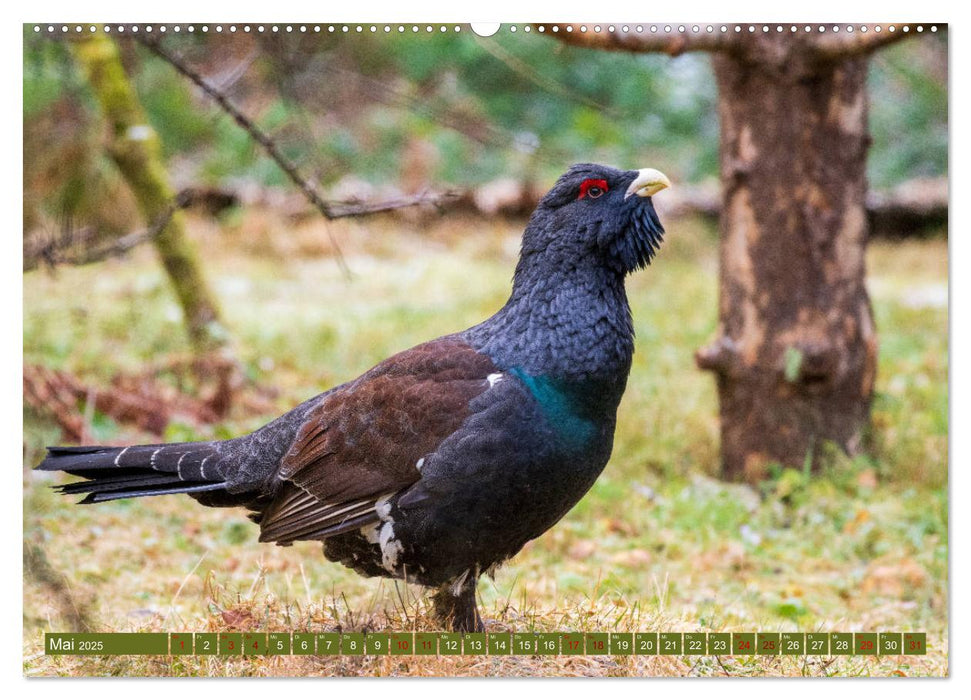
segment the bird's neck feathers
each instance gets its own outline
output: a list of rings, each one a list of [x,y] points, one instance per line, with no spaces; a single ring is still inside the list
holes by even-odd
[[[481,352],[487,353],[500,368],[521,370],[533,376],[541,376],[572,383],[606,383],[623,391],[630,367],[633,350],[633,325],[622,274],[598,264],[590,257],[556,260],[552,250],[533,253],[524,250],[515,274],[512,293],[505,306],[490,319],[466,332],[468,340]]]

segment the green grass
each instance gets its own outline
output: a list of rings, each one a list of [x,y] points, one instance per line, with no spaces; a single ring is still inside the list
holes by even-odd
[[[494,628],[516,630],[927,631],[928,657],[796,659],[751,658],[512,659],[362,660],[275,658],[252,661],[146,658],[85,659],[42,656],[42,633],[87,625],[103,631],[338,628],[387,627],[427,629],[433,625],[419,590],[360,577],[324,560],[312,542],[284,548],[256,544],[256,528],[235,511],[205,509],[185,498],[170,497],[81,508],[50,491],[51,477],[30,473],[44,446],[58,440],[58,429],[29,412],[24,415],[24,537],[34,560],[25,579],[25,673],[32,675],[448,675],[941,675],[947,673],[947,484],[948,386],[946,241],[874,243],[869,253],[869,281],[881,340],[872,452],[855,460],[836,456],[826,473],[810,479],[796,470],[778,474],[759,488],[719,483],[717,403],[713,379],[695,368],[692,353],[715,333],[717,266],[714,233],[692,220],[669,223],[670,236],[655,265],[629,281],[638,344],[628,389],[621,408],[613,458],[596,485],[573,511],[480,587],[481,607]],[[363,371],[395,351],[478,322],[504,302],[515,258],[519,225],[450,218],[417,226],[385,219],[331,225],[356,276],[342,280],[320,224],[293,225],[258,211],[221,231],[206,221],[191,222],[249,377],[278,389],[277,411]],[[25,276],[24,361],[67,369],[96,383],[186,354],[177,306],[149,249],[127,260]],[[242,433],[274,416],[232,417],[201,432],[179,425],[178,438]],[[151,442],[151,437],[94,417],[99,440]]]

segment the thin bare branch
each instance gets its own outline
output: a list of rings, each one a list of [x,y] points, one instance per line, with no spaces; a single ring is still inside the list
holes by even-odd
[[[144,35],[138,35],[138,41],[172,66],[175,70],[195,84],[206,94],[247,133],[281,169],[315,208],[328,220],[350,217],[370,215],[425,204],[438,205],[455,195],[451,193],[436,195],[425,193],[412,197],[402,197],[383,202],[352,204],[336,204],[325,201],[308,179],[302,175],[296,165],[283,155],[273,140],[246,115],[230,101],[226,95],[178,57],[162,47],[157,39]],[[339,265],[346,277],[351,274],[338,244],[332,232],[327,231]]]
[[[299,172],[296,166],[287,159],[276,146],[275,142],[241,111],[231,103],[227,96],[210,83],[197,72],[172,53],[162,48],[159,41],[146,35],[138,35],[138,41],[143,45],[171,65],[174,69],[199,87],[251,137],[283,171],[325,218],[332,219],[330,207],[320,196],[312,185]],[[332,232],[328,230],[327,234],[333,247],[338,264],[345,276],[350,277],[351,273],[344,258],[342,251]]]
[[[831,61],[843,60],[868,54],[890,44],[912,36],[919,36],[914,27],[909,25],[881,25],[879,32],[874,25],[863,31],[863,25],[851,25],[854,31],[847,31],[845,27],[839,32],[828,31],[817,36],[810,45],[820,58]]]
[[[264,150],[284,172],[301,190],[310,202],[327,218],[331,218],[330,207],[319,195],[314,188],[299,172],[295,165],[288,160],[279,150],[274,141],[241,111],[227,99],[229,98],[174,54],[162,48],[158,41],[143,35],[137,40],[168,63],[181,74],[195,84],[217,103],[221,109],[232,117],[242,129],[246,131]]]
[[[133,232],[96,247],[86,248],[83,244],[96,236],[90,229],[75,230],[67,226],[61,235],[30,242],[25,246],[23,258],[23,272],[35,269],[43,262],[51,267],[61,264],[80,266],[98,262],[123,255],[140,244],[150,241],[159,235],[167,226],[176,212],[190,205],[193,201],[194,193],[190,188],[179,193],[171,204],[167,206],[151,225],[144,230]]]
[[[643,31],[638,31],[632,26],[630,31],[625,32],[615,28],[613,32],[603,28],[598,32],[591,26],[575,24],[544,24],[536,26],[549,35],[565,43],[582,47],[638,53],[653,52],[665,53],[671,56],[677,56],[689,51],[705,51],[709,52],[734,51],[739,45],[738,37],[731,33],[723,33],[713,27],[711,32],[707,31],[707,27],[700,27],[698,32],[693,31],[693,27],[683,32],[652,32],[649,27],[641,25]]]
[[[87,247],[88,242],[99,238],[95,231],[87,227],[76,229],[66,226],[60,234],[47,237],[36,237],[25,242],[23,257],[23,271],[27,272],[45,264],[52,268],[58,265],[83,266],[122,256],[141,244],[151,241],[163,231],[176,211],[191,206],[198,198],[196,190],[186,189],[181,192],[169,207],[147,228],[127,234],[97,246]],[[461,192],[447,191],[442,193],[429,192],[377,202],[339,202],[329,203],[331,220],[350,217],[365,216],[420,205],[429,205],[441,210],[462,196]]]
[[[375,202],[356,202],[342,203],[334,202],[330,203],[331,211],[330,219],[365,216],[420,205],[429,205],[441,210],[452,201],[462,197],[461,193],[456,191],[447,191],[441,193],[425,192],[412,196],[406,196]]]

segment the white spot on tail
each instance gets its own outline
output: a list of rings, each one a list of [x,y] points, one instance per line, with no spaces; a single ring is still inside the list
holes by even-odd
[[[502,380],[504,375],[501,373],[494,373],[487,376],[487,380],[490,388],[494,386]]]
[[[395,573],[398,565],[398,558],[403,550],[402,544],[398,541],[394,539],[393,525],[393,521],[387,521],[381,528],[379,534],[379,544],[382,555],[382,566],[390,573]]]
[[[150,466],[153,470],[157,470],[155,461],[157,454],[163,449],[160,447],[155,449],[152,454],[150,458]]]
[[[204,466],[206,462],[212,455],[207,455],[202,461],[200,465],[200,475],[202,480],[206,480],[206,476]],[[180,460],[181,462],[181,457]]]
[[[119,463],[121,458],[130,448],[130,445],[121,450],[114,460],[114,465],[117,467],[121,465]]]

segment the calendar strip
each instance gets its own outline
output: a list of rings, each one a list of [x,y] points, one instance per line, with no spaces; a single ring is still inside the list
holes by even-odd
[[[925,632],[723,632],[540,633],[526,632],[455,633],[439,632],[371,632],[367,633],[305,632],[244,632],[200,633],[180,632],[176,633],[45,633],[45,653],[49,655],[186,655],[241,656],[289,655],[344,656],[439,656],[462,655],[503,656],[581,655],[754,656],[860,656],[925,655],[927,651]]]

